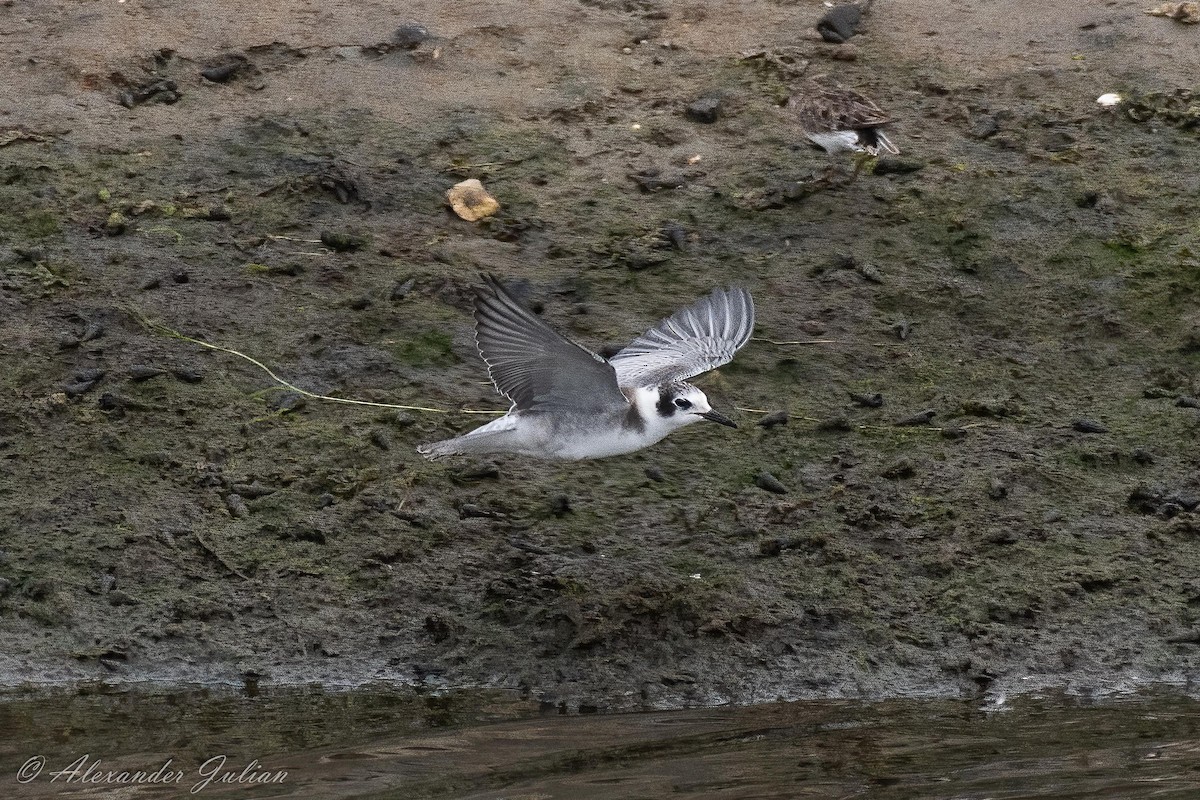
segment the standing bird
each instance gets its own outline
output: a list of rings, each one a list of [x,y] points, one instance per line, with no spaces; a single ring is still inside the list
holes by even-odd
[[[750,294],[741,288],[720,289],[668,317],[608,360],[563,337],[523,307],[494,277],[485,276],[486,288],[479,291],[475,302],[476,342],[497,391],[513,401],[508,414],[462,436],[418,447],[419,452],[431,459],[460,454],[513,453],[547,459],[582,460],[625,454],[653,445],[678,428],[703,419],[736,428],[733,422],[711,408],[705,393],[685,380],[729,362],[752,335],[755,311]]]
[[[897,156],[900,151],[882,131],[880,127],[893,121],[893,117],[886,113],[874,102],[856,91],[835,84],[819,83],[814,81],[788,99],[787,107],[794,115],[799,126],[808,139],[831,154],[846,151],[877,157],[882,150]]]

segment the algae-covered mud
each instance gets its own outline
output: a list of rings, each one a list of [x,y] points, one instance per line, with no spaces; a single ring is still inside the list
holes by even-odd
[[[831,696],[950,695],[1045,685],[1100,692],[1151,681],[1190,682],[1200,668],[1200,489],[1195,460],[1200,352],[1197,113],[1188,78],[1200,73],[1199,28],[1142,13],[1142,3],[1024,3],[879,1],[848,45],[826,45],[813,30],[820,2],[599,2],[454,4],[310,3],[203,3],[43,4],[15,0],[0,5],[0,673],[6,683],[79,679],[360,683],[370,681],[518,688],[570,710]],[[495,272],[557,329],[596,349],[615,348],[716,285],[745,285],[758,302],[757,338],[701,388],[742,427],[694,426],[635,456],[578,464],[538,464],[518,457],[425,463],[413,448],[480,424],[461,410],[504,410],[472,345],[470,302],[480,271]],[[825,73],[861,90],[897,117],[889,133],[902,152],[861,169],[805,145],[781,104],[804,78]],[[445,410],[451,413],[338,405],[283,388],[249,361],[170,336],[165,328],[255,357],[293,385],[322,395]],[[499,214],[470,224],[448,210],[445,189],[476,177],[502,205]],[[1113,109],[1094,103],[1107,91],[1127,98]],[[787,424],[755,424],[781,410]]]

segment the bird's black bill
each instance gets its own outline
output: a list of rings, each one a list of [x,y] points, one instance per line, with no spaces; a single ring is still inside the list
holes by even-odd
[[[737,425],[733,421],[721,414],[713,410],[698,415],[703,418],[710,421],[733,428],[737,428]]]

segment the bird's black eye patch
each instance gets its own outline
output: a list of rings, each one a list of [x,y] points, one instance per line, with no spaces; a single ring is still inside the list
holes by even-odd
[[[678,398],[674,400],[674,404],[681,409],[688,409],[692,407],[692,403],[688,400],[683,398]]]

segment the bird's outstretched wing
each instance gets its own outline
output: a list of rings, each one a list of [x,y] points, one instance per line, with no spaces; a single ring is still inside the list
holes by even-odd
[[[586,413],[599,413],[628,406],[628,401],[619,389],[613,366],[600,356],[565,338],[523,307],[494,277],[484,275],[486,288],[479,291],[475,302],[476,338],[477,346],[497,390],[512,401],[516,410],[533,411],[561,408]]]
[[[611,359],[620,387],[648,387],[687,379],[729,362],[751,336],[754,323],[754,306],[750,293],[737,287],[726,290],[718,289],[690,306],[678,311],[638,338]]]

